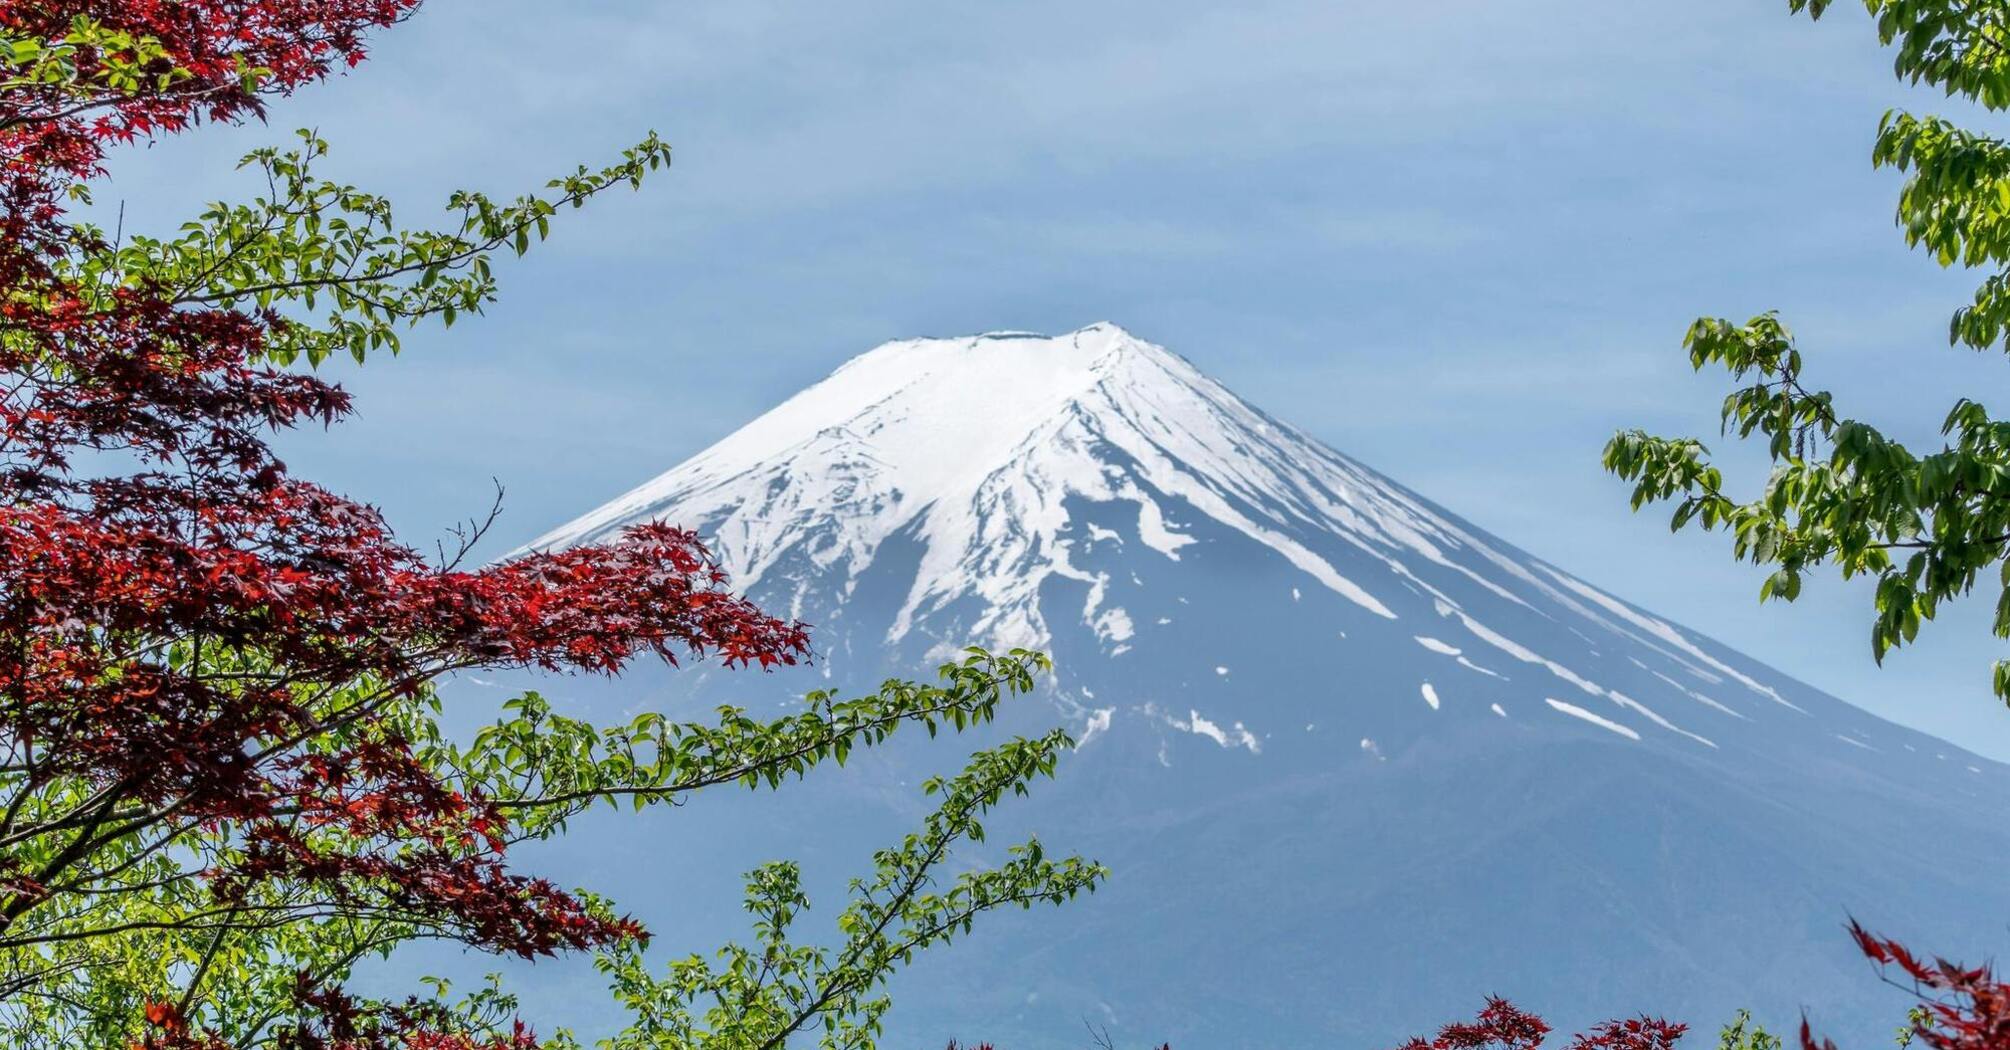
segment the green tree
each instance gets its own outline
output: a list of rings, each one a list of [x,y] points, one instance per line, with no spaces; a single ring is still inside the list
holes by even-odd
[[[1749,1011],[1741,1009],[1730,1023],[1724,1025],[1720,1031],[1719,1050],[1782,1050],[1782,1040],[1751,1021]]]
[[[347,396],[308,371],[331,355],[394,352],[416,325],[479,314],[498,290],[492,264],[544,241],[558,215],[663,168],[670,151],[653,133],[602,168],[581,166],[513,199],[457,191],[437,229],[401,226],[386,198],[318,175],[328,147],[314,136],[243,160],[263,191],[240,203],[216,203],[168,237],[121,236],[70,217],[116,143],[264,113],[265,101],[362,59],[366,33],[400,22],[418,0],[195,0],[165,5],[52,0],[0,8],[0,472],[0,1043],[23,1047],[518,1050],[534,1045],[499,982],[462,996],[435,980],[401,1001],[368,1001],[343,988],[356,964],[417,940],[448,939],[527,956],[593,949],[635,1025],[610,1046],[870,1046],[887,1003],[878,990],[891,971],[997,908],[1059,902],[1097,886],[1103,869],[1030,842],[936,890],[934,876],[958,845],[981,838],[983,814],[1053,770],[1069,739],[1059,732],[978,752],[962,774],[927,785],[940,804],[918,833],[876,854],[838,918],[838,948],[797,947],[788,929],[806,903],[792,867],[772,864],[749,876],[756,945],[649,974],[645,932],[590,890],[565,891],[505,866],[511,846],[556,836],[589,808],[675,805],[710,787],[776,788],[906,727],[958,730],[984,722],[1048,668],[1040,654],[969,652],[928,685],[896,680],[853,700],[814,692],[796,714],[759,720],[734,707],[691,722],[648,713],[622,725],[593,725],[527,693],[465,740],[442,733],[439,679],[476,666],[542,666],[614,673],[638,656],[715,655],[765,666],[803,652],[802,634],[725,591],[695,539],[658,526],[611,546],[462,569],[451,551],[435,566],[397,543],[368,509],[289,476],[264,442],[270,430],[346,411]]]
[[[1997,589],[1994,633],[2010,639],[2010,424],[1975,399],[1959,399],[1942,420],[1940,448],[1913,450],[1839,408],[1829,393],[1805,385],[1802,353],[1784,324],[1771,312],[1741,323],[1709,316],[1692,324],[1685,341],[1694,368],[1722,367],[1741,385],[1723,401],[1724,434],[1764,442],[1774,470],[1751,499],[1732,494],[1702,441],[1622,430],[1604,449],[1605,468],[1634,484],[1632,503],[1673,502],[1672,528],[1694,525],[1730,533],[1736,558],[1774,569],[1761,586],[1761,599],[1795,600],[1808,573],[1830,566],[1843,577],[1875,579],[1872,651],[1880,662],[1889,649],[1909,643],[1945,602],[1972,591],[1980,580]],[[1872,162],[1905,173],[1896,219],[1909,245],[1927,250],[1940,265],[1989,270],[1971,301],[1954,312],[1949,329],[1950,344],[1979,351],[2010,351],[2010,143],[1943,118],[1892,110],[1878,125]],[[1996,112],[2010,105],[2010,6],[1997,0],[1865,0],[1881,40],[1894,51],[1896,76]],[[1992,677],[1995,694],[2010,703],[2010,661],[1997,661]],[[1819,18],[1831,0],[1788,0],[1791,11]]]

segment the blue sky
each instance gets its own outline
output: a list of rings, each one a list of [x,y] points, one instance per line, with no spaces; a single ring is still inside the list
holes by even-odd
[[[498,554],[681,460],[849,357],[887,339],[1011,328],[1059,332],[1105,318],[1179,351],[1244,396],[1539,556],[1874,711],[2010,760],[2010,715],[1988,695],[1986,601],[1949,611],[1918,647],[1872,666],[1867,592],[1834,583],[1809,587],[1796,607],[1757,605],[1758,572],[1731,564],[1721,537],[1670,536],[1661,515],[1634,515],[1596,457],[1616,426],[1714,436],[1722,378],[1690,374],[1678,340],[1693,316],[1779,309],[1801,336],[1812,376],[1850,413],[1923,444],[1957,395],[1990,400],[2007,363],[1944,346],[1945,318],[1979,279],[1907,251],[1890,220],[1898,179],[1867,164],[1877,117],[1895,103],[1971,117],[1955,104],[1901,88],[1861,11],[1841,5],[1819,25],[1788,15],[1777,0],[1650,5],[1548,0],[1507,3],[1107,2],[778,4],[434,0],[355,73],[275,107],[270,125],[199,133],[121,156],[100,202],[124,204],[128,227],[165,230],[206,200],[245,188],[227,178],[236,155],[311,125],[336,144],[330,174],[395,196],[406,222],[421,223],[456,185],[509,194],[659,130],[675,145],[675,166],[646,187],[565,216],[551,243],[503,269],[503,299],[483,320],[411,337],[404,358],[329,369],[358,395],[357,420],[285,443],[295,467],[382,507],[414,542],[487,505],[492,475],[508,486],[508,509],[489,546]],[[1757,486],[1751,456],[1726,455]]]

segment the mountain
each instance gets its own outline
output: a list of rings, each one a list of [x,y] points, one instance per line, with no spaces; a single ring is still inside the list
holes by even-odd
[[[1852,952],[1841,926],[1849,915],[1929,949],[1980,959],[2002,943],[2010,769],[1871,716],[1520,551],[1247,403],[1168,350],[1104,323],[1053,338],[1023,333],[893,342],[869,351],[688,461],[532,544],[579,544],[646,518],[692,526],[710,539],[737,587],[815,624],[816,668],[781,678],[696,674],[664,680],[653,700],[675,708],[809,684],[859,687],[922,668],[966,644],[1039,646],[1058,661],[1052,687],[1014,710],[1007,731],[1068,723],[1081,742],[1056,781],[1005,816],[992,839],[1036,828],[1051,848],[1090,852],[1116,871],[1105,892],[1056,912],[1006,916],[901,978],[887,1046],[938,1044],[952,1034],[1020,1048],[1086,1045],[1085,1019],[1127,1042],[1209,1048],[1391,1045],[1503,993],[1567,1026],[1646,1009],[1712,1028],[1742,1005],[1783,1029],[1805,1008],[1825,1030],[1863,1042],[1886,1039],[1908,1004]],[[705,871],[773,854],[801,855],[835,884],[859,867],[858,835],[896,832],[917,809],[909,785],[956,764],[964,745],[910,740],[817,780],[789,806],[770,800],[667,832],[603,838],[592,862],[573,844],[562,861],[663,921],[704,936],[733,917],[685,898],[725,887]]]

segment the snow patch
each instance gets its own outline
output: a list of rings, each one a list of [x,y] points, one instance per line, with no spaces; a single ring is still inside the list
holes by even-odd
[[[1555,710],[1580,719],[1635,741],[1639,741],[1641,737],[1636,731],[1626,726],[1593,713],[1573,704],[1552,698],[1546,698],[1546,702]]]
[[[1429,682],[1421,683],[1421,693],[1424,699],[1434,711],[1440,709],[1441,704],[1439,696]]]
[[[1623,603],[1586,584],[1547,566],[1538,566],[1556,581],[1572,591],[1713,669],[1738,681],[1753,691],[1797,711],[1805,711],[1779,695],[1777,691],[1709,655],[1669,623],[1638,613]]]
[[[1452,615],[1456,616],[1470,632],[1482,640],[1521,661],[1542,666],[1558,677],[1586,692],[1595,695],[1604,695],[1602,688],[1565,667],[1538,654],[1493,631],[1464,613],[1453,609]]]
[[[1607,690],[1608,697],[1621,706],[1632,710],[1642,715],[1662,728],[1690,738],[1713,748],[1718,746],[1712,741],[1704,737],[1680,728],[1642,703],[1614,690]]]
[[[1421,646],[1433,652],[1449,656],[1459,656],[1463,650],[1435,638],[1424,636],[1414,636],[1414,640]]]
[[[1135,497],[1139,507],[1138,529],[1140,542],[1171,560],[1179,561],[1179,549],[1197,542],[1192,537],[1172,531],[1156,502],[1146,498],[1140,493]],[[1136,492],[1134,488],[1126,492]]]
[[[1685,695],[1708,706],[1737,718],[1749,721],[1749,717],[1705,695],[1690,689],[1672,677],[1646,667],[1637,660],[1633,660],[1634,663]]]
[[[1496,678],[1505,678],[1501,674],[1488,668],[1476,664],[1466,657],[1462,655],[1455,660],[1458,664],[1471,670]]]

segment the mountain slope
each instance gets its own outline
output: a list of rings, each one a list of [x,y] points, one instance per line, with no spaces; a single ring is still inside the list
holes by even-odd
[[[867,353],[692,459],[533,545],[575,544],[649,517],[691,526],[708,536],[739,587],[817,624],[821,678],[857,687],[972,643],[1046,647],[1061,668],[1046,703],[1023,704],[1008,729],[1067,720],[1082,743],[1059,782],[1009,819],[1114,864],[1111,889],[1076,909],[1015,920],[909,977],[894,1031],[930,1041],[956,1033],[1044,1046],[1075,1042],[1085,1016],[1128,1037],[1210,1047],[1387,1043],[1503,991],[1579,1024],[1593,1013],[1664,1009],[1708,1025],[1744,1004],[1781,1023],[1807,1005],[1839,1033],[1885,1033],[1905,1009],[1849,953],[1839,928],[1846,909],[1938,948],[1982,954],[2010,901],[1991,874],[2010,837],[1999,825],[2010,771],[1828,697],[1529,557],[1244,402],[1177,356],[1107,324],[1052,338],[1017,333],[891,343]],[[948,764],[940,750],[902,745],[872,759],[782,821],[733,836],[747,852],[833,851],[895,787]],[[672,685],[672,703],[697,703],[748,685],[701,678]]]

